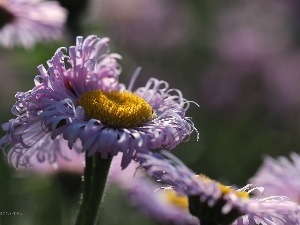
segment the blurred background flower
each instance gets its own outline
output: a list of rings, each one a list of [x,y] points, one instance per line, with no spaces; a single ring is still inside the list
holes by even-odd
[[[258,169],[256,174],[248,181],[255,185],[264,187],[264,191],[261,195],[257,194],[257,197],[262,197],[282,194],[288,197],[297,204],[299,204],[299,200],[300,174],[300,155],[294,152],[292,152],[289,157],[285,157],[281,156],[277,158],[273,158],[269,156],[265,156],[262,165]]]
[[[92,0],[91,7],[91,16],[90,20],[94,22],[101,21],[112,37],[130,51],[142,54],[146,51],[152,51],[155,55],[155,50],[159,49],[163,51],[173,48],[177,48],[177,46],[189,41],[190,36],[189,33],[193,32],[192,27],[192,21],[193,14],[187,5],[181,1],[175,0],[160,1],[158,0],[129,0],[125,1],[119,0]]]
[[[59,3],[55,1],[52,2],[36,0],[4,0],[0,2],[0,43],[6,47],[12,47],[18,45],[28,48],[33,47],[36,42],[54,40],[62,37],[63,29],[67,15],[67,11],[59,5]]]
[[[162,183],[156,181],[150,178],[140,166],[139,163],[132,161],[125,170],[121,170],[120,163],[122,158],[119,153],[112,162],[111,168],[110,170],[108,188],[112,186],[118,186],[126,196],[127,203],[127,207],[131,207],[137,212],[154,221],[162,224],[177,225],[198,225],[199,223],[198,219],[190,214],[187,209],[187,200],[176,195],[176,192],[162,188]]]
[[[298,216],[299,209],[298,205],[288,198],[279,194],[279,196],[268,196],[265,198],[258,198],[250,196],[251,192],[256,191],[261,191],[261,187],[250,189],[251,183],[239,189],[233,186],[226,186],[202,174],[197,175],[191,170],[181,161],[169,152],[161,151],[159,153],[151,154],[139,154],[139,160],[142,168],[146,170],[147,174],[154,177],[166,185],[171,185],[165,189],[172,189],[189,200],[184,207],[188,208],[191,214],[199,218],[200,224],[237,224],[244,225],[255,224],[263,224],[267,225],[282,224],[300,224]]]
[[[129,83],[133,72],[138,66],[142,66],[142,72],[134,86],[138,87],[144,84],[153,75],[161,80],[167,80],[170,86],[181,90],[185,98],[197,102],[200,108],[192,104],[186,116],[191,116],[200,134],[199,142],[192,136],[190,141],[180,145],[172,152],[194,171],[200,171],[225,184],[235,184],[241,187],[254,174],[262,163],[262,155],[273,157],[288,155],[290,151],[299,152],[300,146],[299,139],[300,131],[299,84],[300,80],[298,72],[300,44],[299,1],[260,0],[250,1],[231,0],[224,3],[216,0],[166,1],[116,1],[100,1],[60,0],[60,4],[68,10],[69,15],[64,39],[53,42],[40,42],[29,52],[22,49],[0,49],[1,81],[0,85],[1,113],[1,124],[12,117],[10,109],[15,100],[14,96],[16,92],[29,90],[33,84],[33,79],[38,73],[36,66],[42,64],[51,57],[58,47],[74,44],[74,39],[70,36],[96,34],[101,37],[110,36],[112,48],[123,56],[121,83]],[[0,157],[0,211],[21,211],[23,216],[0,217],[1,224],[43,225],[66,224],[76,211],[71,207],[66,212],[66,196],[76,185],[71,182],[67,189],[63,189],[57,176],[42,176],[30,175],[21,177],[8,166],[3,157]],[[126,193],[116,185],[109,186],[103,208],[103,224],[109,225],[130,224],[145,224],[154,225],[158,223],[128,207]]]

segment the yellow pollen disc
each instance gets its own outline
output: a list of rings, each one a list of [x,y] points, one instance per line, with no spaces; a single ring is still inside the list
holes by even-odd
[[[218,183],[218,186],[221,191],[223,196],[225,195],[233,192],[237,196],[241,198],[249,199],[249,194],[247,192],[243,191],[237,191],[229,187],[222,184]]]
[[[150,121],[156,118],[156,115],[153,111],[151,106],[142,98],[135,94],[131,92],[123,91],[116,91],[106,92],[99,90],[96,90],[84,93],[78,100],[78,104],[82,107],[88,120],[92,118],[100,120],[104,125],[115,128],[130,128],[139,126],[146,122]]]
[[[222,194],[223,197],[225,195],[231,193],[237,194],[235,195],[241,198],[249,199],[249,194],[247,192],[243,191],[237,191],[232,188],[229,187],[222,184],[218,182],[214,181],[206,176],[202,174],[196,176],[198,177],[198,178],[205,182],[216,182]]]
[[[188,198],[184,196],[178,196],[175,191],[171,190],[167,190],[165,191],[164,192],[164,193],[168,200],[172,205],[176,206],[185,210],[188,210]]]

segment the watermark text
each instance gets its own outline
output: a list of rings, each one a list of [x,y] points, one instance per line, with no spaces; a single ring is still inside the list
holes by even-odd
[[[21,212],[11,211],[13,212],[0,211],[0,216],[22,216],[22,213]]]

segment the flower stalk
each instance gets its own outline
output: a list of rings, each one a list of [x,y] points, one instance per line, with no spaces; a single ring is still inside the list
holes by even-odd
[[[94,225],[97,223],[99,210],[101,205],[106,185],[107,178],[110,166],[112,160],[112,156],[110,156],[106,159],[101,158],[101,154],[96,153],[92,156],[88,157],[86,153],[85,161],[86,163],[84,171],[83,184],[82,196],[81,203],[77,217],[75,225]]]

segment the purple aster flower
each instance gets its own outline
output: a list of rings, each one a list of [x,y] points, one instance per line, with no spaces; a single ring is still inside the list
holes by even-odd
[[[63,27],[66,20],[67,13],[65,9],[60,6],[58,2],[54,1],[28,0],[2,0],[0,3],[0,43],[6,47],[11,47],[17,45],[21,45],[26,48],[30,48],[38,41],[51,40],[59,38],[61,36]]]
[[[300,158],[299,154],[295,153],[290,154],[291,161],[286,157],[281,156],[277,160],[269,156],[266,156],[261,166],[253,178],[250,179],[250,182],[256,185],[264,186],[265,190],[264,191],[263,196],[280,195],[285,195],[293,201],[299,205],[300,185]],[[258,195],[257,197],[262,197]]]
[[[161,190],[159,185],[148,178],[141,170],[136,170],[139,164],[133,161],[128,166],[125,170],[120,169],[121,153],[113,159],[108,179],[110,184],[118,185],[128,198],[129,204],[146,216],[162,224],[187,225],[195,225],[199,224],[198,219],[189,213],[186,206],[187,199],[184,197],[177,196],[175,192],[171,190]]]
[[[199,218],[201,224],[244,224],[262,224],[266,225],[283,224],[300,224],[298,218],[298,213],[299,209],[297,205],[284,196],[274,196],[262,199],[254,199],[249,197],[249,193],[256,189],[261,191],[261,188],[248,189],[252,186],[248,185],[240,189],[226,186],[214,181],[203,175],[196,175],[178,159],[170,153],[164,153],[161,155],[156,153],[151,155],[138,154],[141,165],[152,176],[171,186],[171,188],[180,194],[188,197],[188,206],[191,213]]]
[[[144,214],[157,221],[162,224],[187,225],[199,225],[199,220],[195,217],[189,213],[187,207],[183,208],[184,203],[188,200],[184,197],[177,196],[175,192],[171,190],[159,190],[159,187],[152,182],[147,179],[143,179],[132,179],[130,185],[129,183],[122,188],[126,193],[129,197],[132,205],[136,207]]]
[[[146,153],[152,149],[162,148],[172,149],[181,142],[188,140],[190,133],[195,129],[189,117],[184,117],[189,104],[178,89],[169,89],[167,82],[151,78],[145,86],[132,91],[133,84],[139,71],[134,74],[132,80],[127,88],[117,81],[121,70],[117,60],[121,56],[109,52],[108,38],[101,39],[96,36],[92,35],[84,39],[78,36],[76,46],[69,47],[69,55],[64,54],[65,48],[60,48],[48,62],[48,70],[42,65],[38,67],[40,74],[35,77],[35,86],[31,91],[18,93],[12,111],[16,117],[3,125],[2,129],[8,133],[0,139],[0,144],[3,151],[9,150],[9,159],[16,167],[29,165],[32,155],[42,155],[39,160],[44,160],[46,155],[48,160],[55,160],[55,155],[63,153],[53,145],[63,138],[67,140],[70,150],[79,139],[82,145],[80,151],[86,152],[89,157],[98,151],[103,159],[109,155],[114,156],[121,152],[123,156],[121,165],[124,169],[135,156],[137,152]]]

